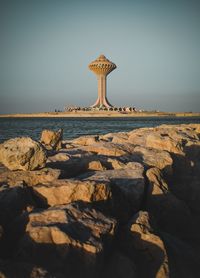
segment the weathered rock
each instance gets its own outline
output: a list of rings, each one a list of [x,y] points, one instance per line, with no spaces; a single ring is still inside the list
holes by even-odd
[[[88,166],[90,159],[84,157],[83,156],[81,160],[79,157],[75,158],[72,158],[66,161],[59,161],[51,162],[47,163],[47,166],[51,168],[58,169],[61,171],[61,177],[64,178],[68,178],[75,177],[80,174],[84,172],[88,169]]]
[[[0,145],[0,162],[4,164],[8,169],[13,170],[33,170],[45,167],[46,159],[46,155],[44,150],[40,143],[37,142],[28,137],[18,137],[20,138],[16,138],[8,140],[1,144]]]
[[[99,160],[97,160],[89,162],[88,166],[88,170],[91,170],[102,171],[106,169]]]
[[[131,144],[141,146],[145,146],[146,144],[146,137],[153,132],[153,128],[138,128],[140,129],[136,129],[128,133],[129,137],[128,136],[128,140]]]
[[[82,136],[73,140],[72,141],[73,144],[76,145],[81,145],[83,146],[92,145],[99,141],[99,136],[96,135],[94,136],[89,135],[91,136]]]
[[[45,185],[43,184],[34,186],[33,191],[44,200],[45,203],[51,206],[57,205],[68,204],[74,201],[96,202],[107,201],[111,198],[111,193],[110,186],[105,182],[80,181],[78,180],[69,179],[67,180],[58,180],[51,183]]]
[[[158,127],[152,128],[144,128],[136,130],[133,131],[129,133],[129,142],[130,142],[135,145],[145,146],[145,147],[158,149],[159,150],[164,150],[172,153],[179,154],[183,154],[183,151],[186,144],[193,142],[193,143],[199,141],[198,132],[197,134],[196,129],[191,126],[185,125],[180,125],[176,126],[170,125],[163,125]]]
[[[152,168],[146,171],[146,175],[149,182],[149,186],[147,198],[147,205],[148,211],[154,215],[158,224],[163,231],[182,237],[187,236],[191,233],[192,221],[192,216],[189,209],[186,205],[182,200],[177,199],[177,197],[171,193],[165,180],[164,179],[162,174],[160,170],[156,168]],[[187,223],[187,225],[184,224]]]
[[[139,146],[138,146],[134,148],[133,159],[135,159],[139,161],[141,163],[143,163],[149,167],[156,167],[159,169],[164,170],[165,173],[169,175],[173,174],[172,173],[172,167],[173,161],[169,153],[165,151],[162,151],[154,149],[147,148]]]
[[[15,186],[21,183],[25,182],[28,186],[33,186],[37,184],[43,184],[47,183],[52,182],[60,177],[61,171],[57,169],[45,168],[44,168],[40,170],[30,171],[13,171],[7,170],[0,172],[0,184],[3,183],[7,184],[10,186]]]
[[[75,177],[80,174],[88,171],[97,170],[101,170],[105,169],[105,168],[100,161],[96,155],[83,155],[83,154],[79,156],[71,156],[71,158],[69,160],[65,161],[56,161],[47,163],[47,166],[53,168],[61,170],[61,177],[64,178],[68,178]]]
[[[168,259],[164,244],[162,240],[155,233],[154,235],[154,230],[151,224],[150,216],[147,212],[141,211],[135,215],[130,221],[129,226],[129,239],[127,243],[127,247],[131,256],[135,259],[139,273],[139,277],[147,277],[151,278],[155,277],[158,278],[169,277]]]
[[[56,207],[45,210],[41,210],[37,212],[29,214],[29,221],[26,227],[26,234],[22,239],[20,245],[20,249],[18,253],[18,258],[25,258],[43,266],[48,266],[50,270],[60,269],[64,273],[70,277],[95,277],[95,274],[102,262],[105,250],[110,245],[114,234],[116,223],[114,219],[106,217],[102,214],[82,204],[72,204],[64,206]]]
[[[61,152],[57,153],[53,155],[49,156],[47,162],[51,162],[64,161],[68,161],[70,158],[68,154],[65,153],[67,152]]]
[[[82,176],[81,178],[86,181],[106,182],[110,183],[112,192],[112,197],[114,209],[114,213],[122,222],[127,221],[131,214],[139,210],[142,203],[144,194],[145,182],[143,174],[144,169],[142,165],[133,161],[131,164],[124,169],[112,170],[102,171],[98,171],[88,177],[87,174]]]
[[[58,150],[62,147],[63,131],[64,130],[60,129],[56,132],[51,130],[43,130],[41,136],[40,142],[45,146],[45,148],[49,150],[54,149]]]
[[[200,135],[200,124],[189,124],[190,127],[195,131],[197,135]],[[186,127],[187,129],[187,124]]]
[[[107,165],[107,169],[111,169],[109,170],[113,169],[117,170],[118,169],[122,169],[126,167],[126,164],[119,160],[115,158],[108,158],[106,162],[105,162]]]
[[[112,142],[118,144],[124,144],[126,141],[127,143],[128,135],[126,132],[117,132],[115,133],[110,133],[103,135],[99,136],[99,139],[103,141]]]
[[[108,142],[107,143],[103,142],[100,142],[95,144],[87,146],[84,147],[83,150],[99,154],[99,155],[112,156],[122,156],[127,155],[130,151],[129,145],[124,145],[116,144]],[[133,150],[134,149],[130,150],[133,151]]]
[[[120,133],[114,134],[112,139],[112,143],[119,144],[127,144],[128,142],[128,134],[124,132],[122,132]]]
[[[0,233],[0,257],[7,261],[0,261],[0,276],[11,278],[20,277],[42,278],[53,277],[57,278],[64,277],[76,278],[95,277],[119,277],[145,277],[169,277],[194,278],[199,277],[199,262],[200,222],[199,218],[200,206],[200,125],[191,125],[165,125],[153,128],[144,128],[125,133],[113,133],[97,136],[84,136],[75,140],[65,141],[62,149],[56,151],[55,146],[50,143],[50,133],[46,136],[48,152],[47,168],[39,170],[9,170],[0,164],[0,224],[3,229]],[[10,154],[23,153],[25,145],[21,145],[16,152],[16,144],[12,142],[13,148],[9,147]],[[119,223],[117,234],[113,237],[113,232],[116,226],[116,221],[104,215],[112,215],[117,218]],[[33,149],[30,156],[30,160],[35,153]],[[144,208],[149,213],[139,211]],[[127,223],[129,223],[129,228],[127,233]],[[23,160],[20,155],[18,159]],[[155,226],[152,217],[156,222]]]

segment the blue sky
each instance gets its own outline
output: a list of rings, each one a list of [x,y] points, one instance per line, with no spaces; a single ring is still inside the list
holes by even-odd
[[[0,0],[0,113],[54,111],[54,109],[62,109],[66,105],[90,106],[97,98],[97,81],[95,76],[88,68],[88,64],[102,53],[117,65],[117,69],[108,76],[107,88],[109,101],[114,105],[119,106],[131,105],[140,108],[150,110],[156,109],[166,111],[200,111],[200,15],[200,2],[196,0],[154,0],[94,1],[35,0],[4,0]]]

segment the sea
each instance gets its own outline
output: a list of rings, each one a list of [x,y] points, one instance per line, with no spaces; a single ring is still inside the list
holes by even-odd
[[[167,117],[148,117],[126,118],[60,118],[0,118],[0,143],[6,140],[11,138],[25,136],[29,136],[35,140],[39,140],[42,130],[46,129],[55,130],[55,131],[61,128],[63,129],[63,139],[66,140],[72,139],[84,135],[99,135],[108,133],[119,132],[125,132],[133,130],[138,128],[145,127],[153,127],[164,124],[179,124],[200,123],[200,117],[179,117],[169,116]]]

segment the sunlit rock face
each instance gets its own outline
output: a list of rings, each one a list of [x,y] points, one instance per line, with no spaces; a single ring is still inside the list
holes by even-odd
[[[96,101],[92,106],[92,107],[96,107],[99,108],[104,107],[109,108],[113,106],[108,102],[106,94],[107,94],[106,85],[106,79],[107,75],[113,71],[116,67],[116,65],[107,59],[104,55],[100,55],[97,59],[89,64],[89,69],[94,72],[97,76],[98,82],[98,97]]]
[[[0,158],[7,152],[10,165],[16,165],[15,170],[8,169],[5,165],[0,164],[0,277],[62,278],[66,277],[75,278],[108,278],[112,277],[123,278],[137,278],[200,277],[200,217],[200,125],[164,125],[152,128],[142,128],[128,132],[112,133],[101,135],[84,136],[63,142],[60,137],[59,141],[61,148],[48,148],[49,141],[55,133],[48,132],[45,142],[46,153],[41,144],[28,138],[28,140],[15,138],[2,144],[0,150]],[[29,168],[37,165],[38,169],[34,170]],[[40,163],[46,167],[40,169]],[[24,163],[25,168],[18,168]]]
[[[0,145],[0,162],[5,165],[8,169],[13,170],[33,170],[37,169],[42,168],[46,165],[46,154],[41,144],[40,143],[35,141],[28,137],[18,137],[20,138],[16,138],[8,140],[1,144]]]

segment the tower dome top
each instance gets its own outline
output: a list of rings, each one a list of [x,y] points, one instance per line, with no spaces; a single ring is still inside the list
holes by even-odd
[[[98,57],[98,58],[90,63],[88,67],[89,67],[90,70],[97,74],[102,74],[107,75],[116,68],[116,65],[110,61],[102,54]]]

